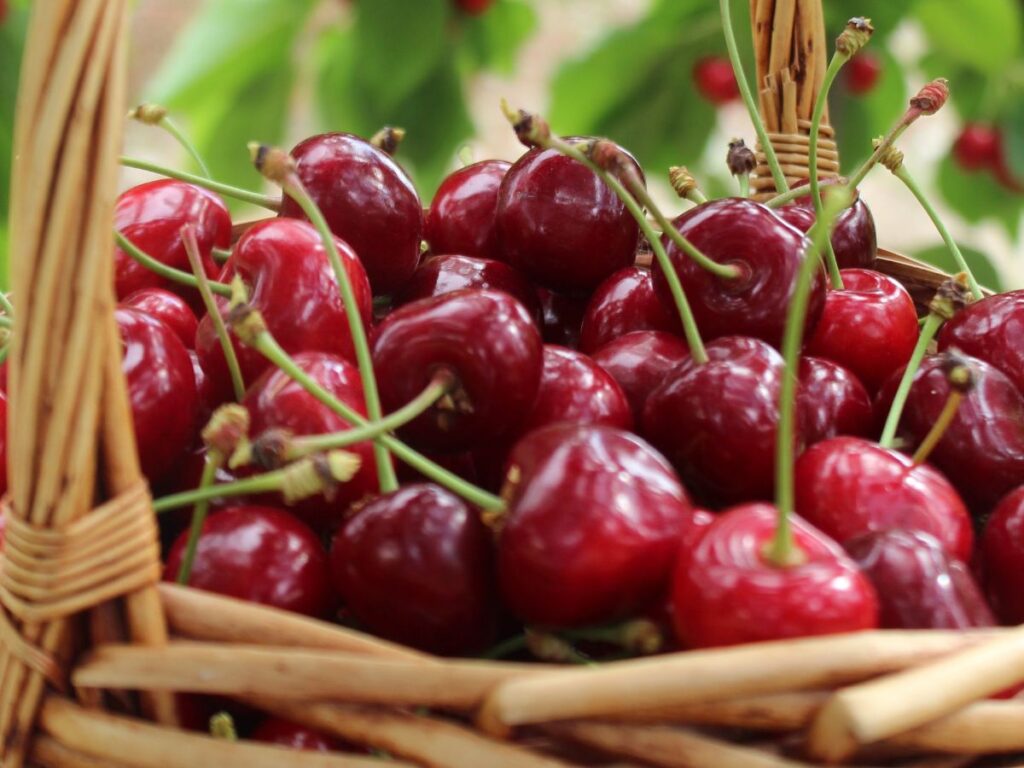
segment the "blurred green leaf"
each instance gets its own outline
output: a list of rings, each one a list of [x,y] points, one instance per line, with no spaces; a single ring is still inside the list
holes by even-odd
[[[524,0],[499,0],[483,15],[464,17],[461,44],[470,62],[471,68],[492,70],[508,75],[513,73],[519,48],[535,30],[537,25],[536,11]]]
[[[1024,179],[1024,94],[1020,94],[1009,106],[1008,110],[1000,122],[1000,128],[1004,143],[1005,159],[1012,176],[1017,179]]]
[[[882,72],[876,85],[869,93],[861,95],[852,94],[843,84],[844,80],[842,71],[834,88],[830,92],[830,118],[835,129],[843,170],[850,173],[872,153],[872,139],[887,132],[907,106],[908,93],[899,65],[890,53],[884,48],[878,48],[874,52],[882,61]]]
[[[975,277],[982,286],[998,292],[1005,289],[997,271],[989,260],[982,252],[958,243],[962,254]],[[917,252],[914,256],[949,273],[955,273],[959,270],[956,263],[945,244],[939,245]]]
[[[969,222],[974,223],[990,218],[997,220],[1004,226],[1011,238],[1017,238],[1021,214],[1024,209],[1024,196],[1010,194],[987,172],[966,173],[948,155],[940,164],[937,182],[939,188],[947,203]]]
[[[914,11],[935,51],[979,70],[990,76],[999,76],[1020,52],[1024,25],[1024,13],[1018,0],[917,0]]]

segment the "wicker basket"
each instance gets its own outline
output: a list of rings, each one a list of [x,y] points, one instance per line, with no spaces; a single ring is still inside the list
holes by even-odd
[[[0,586],[0,746],[3,766],[147,766],[154,768],[382,765],[372,757],[294,752],[256,743],[226,741],[178,729],[173,690],[223,694],[393,755],[397,764],[473,768],[578,765],[598,754],[660,766],[788,766],[805,764],[783,756],[785,747],[802,741],[819,761],[855,755],[862,765],[913,754],[919,765],[961,765],[953,755],[1024,750],[1024,701],[977,701],[1024,678],[1024,631],[944,632],[874,632],[669,655],[588,669],[441,660],[324,623],[159,582],[160,565],[150,498],[138,467],[114,321],[110,230],[125,101],[127,0],[37,0],[31,23],[17,109],[12,199],[13,287],[19,302],[10,368],[8,536]],[[808,105],[824,70],[825,39],[820,0],[752,0],[763,108],[792,177],[799,176]],[[929,289],[942,274],[888,253],[881,263],[915,287]],[[767,195],[770,185],[762,171],[754,188]]]

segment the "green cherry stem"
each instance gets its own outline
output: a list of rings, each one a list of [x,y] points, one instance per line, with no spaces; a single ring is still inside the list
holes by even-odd
[[[825,213],[818,176],[818,155],[819,133],[829,92],[842,66],[849,60],[849,56],[837,50],[833,56],[828,67],[814,107],[809,137],[809,183],[816,219],[821,219]],[[833,289],[842,290],[844,287],[833,246],[829,237],[825,244],[825,260]]]
[[[745,198],[750,198],[750,179],[749,175],[743,174],[738,176],[737,177],[739,187],[740,197]]]
[[[216,498],[281,491],[287,469],[279,469],[226,483],[212,485],[208,483],[204,486],[201,481],[199,488],[168,495],[154,500],[152,504],[154,511],[158,514]],[[204,467],[204,476],[210,465],[209,461]]]
[[[176,579],[179,584],[188,584],[199,541],[208,512],[210,499],[207,495],[202,495],[196,500],[186,547]],[[207,453],[197,492],[205,494],[212,485],[218,469],[222,462],[222,458],[218,452],[212,451]]]
[[[800,197],[808,196],[811,192],[811,188],[810,184],[806,184],[791,189],[784,193],[777,195],[766,202],[765,205],[770,208],[776,209]]]
[[[927,317],[925,322],[921,329],[918,341],[901,379],[885,422],[879,444],[885,448],[892,448],[895,441],[896,431],[909,394],[914,377],[927,350],[929,345],[944,321],[944,317],[932,311]]]
[[[199,168],[203,176],[208,179],[212,179],[212,173],[197,149],[184,133],[170,117],[166,115],[157,124],[175,138],[178,142],[192,158]]]
[[[120,156],[119,161],[122,166],[150,172],[196,185],[229,197],[233,198],[277,212],[280,207],[280,201],[273,197],[214,181],[205,177],[187,173],[135,158]]]
[[[211,255],[215,262],[222,265],[230,258],[232,252],[231,249],[222,249],[214,246],[211,250]]]
[[[199,282],[194,275],[169,266],[158,261],[144,252],[136,246],[122,234],[115,230],[114,235],[117,245],[134,260],[153,272],[173,282],[199,289]],[[208,286],[213,293],[226,298],[231,297],[231,289],[228,285],[214,281],[208,281]]]

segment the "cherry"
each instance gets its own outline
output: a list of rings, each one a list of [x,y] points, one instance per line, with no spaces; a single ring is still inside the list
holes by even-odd
[[[243,402],[251,415],[250,434],[257,437],[266,430],[283,429],[296,436],[323,434],[348,430],[351,426],[282,371],[271,367],[250,388]],[[334,488],[329,499],[322,494],[297,503],[291,511],[315,530],[332,531],[340,522],[346,507],[366,496],[377,492],[379,488],[371,442],[362,442],[346,448],[360,457],[361,463],[359,470],[351,480]],[[304,352],[293,356],[296,365],[336,398],[365,417],[366,409],[359,373],[355,365],[339,357],[319,352]],[[283,504],[282,500],[274,495],[273,504]]]
[[[419,299],[441,295],[465,288],[476,288],[503,291],[519,301],[529,312],[540,327],[542,315],[540,303],[535,289],[520,272],[506,263],[490,259],[459,255],[436,255],[422,262],[401,291],[396,294],[395,299],[398,304],[405,304]]]
[[[880,606],[880,627],[891,629],[960,629],[994,626],[995,620],[968,568],[963,562],[952,558],[935,538],[923,532],[894,529],[866,534],[846,542],[844,546],[876,589]]]
[[[439,370],[448,370],[457,380],[449,396],[401,429],[400,433],[412,442],[429,450],[462,451],[481,441],[503,438],[519,427],[529,411],[540,381],[543,360],[541,336],[522,305],[506,293],[487,290],[467,289],[419,300],[394,310],[378,327],[373,353],[384,408],[394,411],[421,392]]]
[[[400,166],[387,154],[360,138],[347,133],[329,133],[309,137],[290,151],[296,162],[298,176],[323,213],[332,232],[351,246],[364,266],[375,294],[389,294],[401,287],[412,274],[419,260],[423,220],[422,206],[414,186]],[[286,196],[281,207],[281,216],[305,218],[301,209],[295,201]]]
[[[636,425],[642,424],[644,406],[650,393],[670,375],[672,370],[689,357],[689,349],[682,340],[668,333],[647,330],[628,333],[606,344],[593,353],[593,360],[613,377],[622,389],[631,407]]]
[[[523,155],[506,173],[499,192],[497,216],[497,226],[504,259],[542,286],[560,292],[589,291],[614,272],[633,263],[638,240],[639,226],[616,194],[591,170],[554,149],[534,148]],[[627,154],[641,176],[639,165]]]
[[[542,335],[545,343],[554,344],[575,349],[579,347],[582,324],[588,304],[588,297],[580,297],[558,293],[539,287],[537,292],[542,308]]]
[[[719,56],[708,56],[700,59],[695,63],[693,70],[693,80],[698,91],[706,100],[715,105],[725,104],[740,98],[740,93],[730,61],[726,58]]]
[[[926,464],[915,465],[909,457],[866,440],[852,437],[836,437],[811,446],[795,462],[796,511],[806,520],[840,543],[871,532],[898,529],[923,532],[935,538],[953,558],[965,561],[970,558],[973,544],[973,532],[969,515],[958,493],[944,476]]]
[[[198,353],[189,348],[188,353],[192,367],[197,395],[199,404],[198,409],[197,424],[205,425],[218,405],[224,401],[223,393],[215,389],[214,383],[203,368]]]
[[[872,268],[875,264],[877,256],[877,235],[873,215],[863,199],[858,196],[851,206],[842,212],[836,220],[831,237],[837,263],[841,269],[856,268]],[[778,216],[804,233],[809,231],[815,220],[813,201],[810,196],[805,196],[776,210]],[[822,180],[823,184],[833,183],[835,180]]]
[[[998,158],[1000,141],[998,131],[992,127],[981,123],[966,123],[953,144],[953,155],[957,163],[962,169],[970,171],[993,168]]]
[[[132,293],[120,302],[120,306],[138,310],[161,321],[173,330],[187,348],[192,349],[195,344],[195,338],[198,325],[197,317],[189,305],[179,296],[161,288],[146,288]]]
[[[488,259],[501,259],[501,251],[498,241],[496,218],[500,185],[511,164],[500,160],[484,160],[454,171],[442,182],[435,195],[425,219],[425,236],[434,254],[453,253]]]
[[[522,432],[561,421],[600,424],[627,430],[633,427],[632,412],[625,394],[614,378],[587,355],[563,347],[545,345],[543,351],[543,366],[540,384],[532,407],[525,421]]]
[[[912,354],[919,335],[918,319],[913,300],[905,288],[894,279],[875,271],[859,269],[841,270],[844,290],[831,290],[826,294],[825,307],[818,325],[806,344],[808,354],[834,361],[853,373],[871,394],[895,371],[906,365]]]
[[[492,539],[477,513],[458,498],[437,486],[427,483],[411,485],[373,499],[356,509],[335,535],[330,553],[334,584],[350,613],[374,634],[430,652],[446,654],[476,653],[492,642],[496,621],[496,606]]]
[[[205,445],[186,452],[173,471],[160,486],[160,495],[191,491],[198,488],[205,464],[207,453]],[[169,545],[191,524],[194,507],[189,506],[163,512],[158,517],[162,540]],[[212,498],[209,502],[209,510],[255,503],[251,497],[238,495]],[[237,473],[222,464],[217,468],[214,478],[214,484],[228,483],[239,479]]]
[[[678,315],[665,308],[655,293],[653,279],[650,271],[633,266],[622,269],[610,276],[598,286],[591,297],[584,314],[580,336],[580,349],[589,354],[612,341],[630,332],[648,330],[669,332],[681,336],[682,328]]]
[[[806,444],[810,445],[838,435],[868,436],[874,426],[871,400],[866,390],[853,374],[835,363],[819,358],[805,356],[800,359],[797,410]]]
[[[337,601],[331,589],[327,554],[313,532],[297,519],[281,510],[257,506],[238,506],[213,513],[205,520],[188,583],[192,587],[319,618],[327,618]],[[165,580],[175,580],[179,571],[189,535],[187,530],[175,542],[167,559]]]
[[[114,312],[123,346],[122,371],[125,377],[141,467],[149,481],[155,484],[170,471],[189,446],[195,434],[199,409],[196,381],[188,351],[173,330],[165,324],[138,310],[121,308]]]
[[[141,250],[161,263],[191,273],[188,258],[180,237],[180,229],[188,223],[194,227],[204,271],[212,279],[221,271],[210,255],[213,247],[226,248],[231,242],[231,220],[227,207],[216,194],[202,188],[172,179],[161,179],[133,187],[120,195],[115,206],[115,229]],[[115,251],[115,291],[119,300],[143,288],[163,287],[182,295],[197,306],[201,306],[198,291],[168,281],[137,262],[117,247]]]
[[[487,11],[495,0],[454,0],[458,8],[470,15],[480,15]]]
[[[682,532],[693,512],[686,494],[667,462],[645,442],[626,432],[605,426],[562,423],[531,432],[513,448],[503,495],[508,501],[507,517],[502,521],[498,543],[499,584],[506,604],[516,616],[530,624],[553,626],[576,626],[610,621],[642,610],[655,600],[668,581]]]
[[[1015,384],[1020,391],[1024,393],[1024,346],[1020,343],[1024,335],[1024,290],[1017,290],[984,298],[964,308],[943,326],[938,336],[938,347],[940,351],[954,347],[999,369]]]
[[[781,378],[784,372],[783,360],[777,351],[761,340],[745,337],[724,337],[709,343],[706,348],[709,362],[699,364],[688,358],[675,368],[649,396],[644,409],[643,434],[672,462],[688,488],[708,502],[722,503],[770,497],[774,487],[775,450]]]
[[[875,88],[883,70],[882,61],[875,55],[869,52],[860,52],[845,65],[845,85],[851,93],[861,95],[871,92]]]
[[[229,281],[237,274],[247,285],[251,305],[262,313],[268,329],[289,355],[305,351],[322,351],[355,361],[355,354],[341,297],[325,248],[315,229],[307,223],[293,219],[272,219],[253,226],[239,239],[224,269],[222,280]],[[231,395],[230,379],[222,348],[211,319],[205,316],[200,322],[196,337],[196,352],[221,402]],[[369,325],[372,299],[366,274],[352,249],[342,241],[336,240],[339,255],[352,283],[358,306],[365,323]],[[259,352],[241,344],[232,334],[232,340],[244,379],[249,384],[271,365]],[[227,301],[217,299],[222,315],[227,312]]]
[[[787,224],[765,206],[747,199],[727,198],[704,203],[684,213],[673,222],[682,235],[712,260],[739,266],[743,272],[741,277],[729,279],[714,276],[695,263],[685,252],[663,235],[663,243],[691,304],[697,325],[706,340],[731,335],[754,336],[778,347],[781,341],[787,307],[793,292],[797,272],[808,244],[802,233]],[[812,331],[822,311],[825,297],[825,272],[819,269],[815,274],[808,305],[806,329]],[[652,268],[655,289],[667,311],[675,306],[665,275],[657,261]]]
[[[341,751],[346,747],[345,743],[329,735],[300,724],[277,717],[270,717],[259,724],[250,737],[254,741],[270,743],[304,751],[323,752]]]
[[[1003,623],[1014,625],[1024,622],[1024,486],[1020,486],[1005,496],[996,507],[988,521],[981,539],[980,556],[981,576],[988,596],[999,618]]]
[[[995,176],[1000,185],[1009,190],[1016,193],[1024,193],[1024,181],[1015,177],[1009,163],[1006,153],[1005,139],[1001,130],[996,133],[997,139],[995,157],[993,163],[993,168]]]
[[[721,512],[691,551],[681,553],[671,589],[677,635],[685,646],[701,648],[870,629],[878,625],[878,601],[872,586],[837,544],[798,516],[790,518],[794,537],[807,561],[786,568],[777,567],[766,558],[765,551],[775,534],[778,514],[773,504],[749,503]]]

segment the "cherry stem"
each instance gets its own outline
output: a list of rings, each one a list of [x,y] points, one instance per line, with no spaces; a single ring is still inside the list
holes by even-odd
[[[913,455],[912,459],[915,465],[924,463],[937,445],[954,419],[965,396],[962,392],[954,389],[950,393],[943,408],[935,422]]]
[[[895,442],[896,432],[915,375],[926,353],[928,347],[944,321],[944,317],[932,311],[927,317],[925,323],[921,329],[918,341],[901,379],[888,414],[879,443],[883,448],[892,448]]]
[[[904,165],[902,165],[893,172],[895,176],[901,180],[912,193],[932,221],[958,266],[959,270],[966,274],[969,288],[974,300],[983,299],[983,293],[981,288],[965,259],[958,245],[953,238],[939,215]]]
[[[722,23],[725,40],[735,79],[764,153],[778,192],[783,193],[789,191],[789,186],[767,133],[765,126],[747,81],[740,57],[731,15],[730,0],[720,0]]]
[[[195,146],[188,138],[185,134],[169,116],[166,115],[156,124],[175,138],[196,163],[204,177],[208,179],[212,179],[212,173]]]
[[[800,197],[808,196],[812,191],[809,183],[791,189],[784,193],[777,195],[764,203],[768,207],[774,209],[778,208]]]
[[[809,165],[809,183],[816,219],[820,219],[825,214],[818,175],[818,155],[819,133],[829,92],[842,66],[851,58],[837,49],[830,62],[816,100],[810,128],[808,157]],[[825,243],[825,259],[832,287],[840,291],[844,287],[833,245],[830,237]]]
[[[280,201],[276,198],[211,180],[207,178],[170,168],[146,161],[121,155],[119,161],[122,166],[150,172],[189,183],[216,192],[225,196],[230,197],[277,212],[280,208]]]
[[[173,282],[199,289],[199,282],[194,275],[162,263],[145,253],[119,232],[115,230],[114,234],[117,245],[134,260],[156,274]],[[231,298],[231,286],[215,281],[207,281],[210,291],[220,296]]]
[[[740,197],[745,198],[750,198],[750,176],[747,174],[741,174],[736,177],[738,181],[740,193]]]
[[[222,249],[214,246],[211,250],[211,257],[219,264],[224,264],[230,257],[232,252],[231,249]]]
[[[357,360],[369,418],[373,423],[382,419],[382,409],[370,351],[363,322],[348,273],[341,260],[334,237],[319,207],[308,193],[297,174],[293,171],[288,173],[282,186],[284,192],[296,201],[320,235],[336,278],[341,295]],[[374,442],[374,454],[381,490],[385,494],[398,490],[397,477],[386,446],[379,442]]]
[[[13,305],[5,292],[0,291],[0,309],[7,317],[13,317],[15,313]]]
[[[154,500],[152,506],[156,514],[217,498],[251,494],[269,493],[282,490],[288,469],[286,467],[234,481],[215,485],[200,483],[199,488],[168,495]],[[210,466],[209,459],[204,468],[204,477]],[[215,475],[216,467],[212,471]]]
[[[178,583],[184,585],[188,584],[202,531],[208,513],[210,496],[201,494],[196,500],[186,547],[176,579]],[[222,460],[219,452],[211,451],[206,454],[203,470],[197,492],[206,494],[212,485]],[[154,511],[158,511],[154,503]]]
[[[858,187],[870,171],[879,161],[884,154],[917,118],[921,116],[921,110],[915,107],[910,107],[875,149],[873,153],[849,180],[848,185],[854,189]]]

